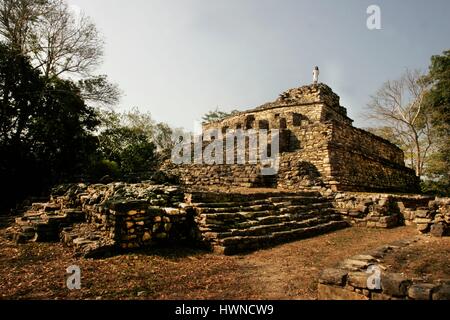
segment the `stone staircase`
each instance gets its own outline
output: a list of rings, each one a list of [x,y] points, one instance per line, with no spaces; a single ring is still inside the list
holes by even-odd
[[[340,214],[336,212],[329,200],[321,196],[319,192],[309,191],[300,192],[266,192],[249,194],[217,193],[210,192],[188,194],[187,203],[195,212],[195,218],[198,228],[198,238],[216,253],[231,254],[255,250],[276,245],[281,243],[309,237],[347,227],[348,223],[342,220]]]

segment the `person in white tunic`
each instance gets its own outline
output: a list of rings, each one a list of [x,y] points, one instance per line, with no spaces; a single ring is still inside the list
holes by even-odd
[[[319,69],[319,68],[320,67],[316,66],[313,71],[313,84],[316,85],[318,84],[319,72],[320,74]]]

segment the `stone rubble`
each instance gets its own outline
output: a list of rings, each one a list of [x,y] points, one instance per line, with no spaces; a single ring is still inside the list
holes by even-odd
[[[418,195],[411,195],[348,193],[337,193],[334,198],[334,205],[348,222],[355,226],[373,228],[391,228],[403,225],[415,225],[421,233],[430,233],[434,236],[440,237],[449,235],[450,215],[450,199],[446,198],[435,198],[430,196]]]
[[[38,242],[61,241],[67,245],[74,248],[76,253],[88,257],[115,250],[119,247],[123,249],[136,248],[161,242],[182,241],[190,237],[192,217],[180,206],[184,199],[184,194],[179,187],[165,185],[112,183],[107,185],[97,184],[93,185],[77,184],[59,186],[54,189],[50,201],[46,203],[34,203],[22,217],[16,219],[15,225],[7,230],[12,239],[18,243],[30,241]]]
[[[388,246],[384,246],[361,255],[354,256],[341,262],[337,268],[328,268],[323,270],[319,279],[318,288],[318,296],[320,300],[450,300],[450,279],[446,280],[439,280],[434,283],[428,283],[414,279],[408,279],[403,274],[389,272],[383,264],[383,258],[386,253],[394,251],[418,241],[418,238],[409,240],[396,242]],[[368,265],[377,265],[381,270],[381,289],[372,289],[368,287],[368,282],[369,278],[372,274],[367,272]]]
[[[429,232],[434,236],[448,236],[450,218],[449,199],[434,199],[430,197],[414,195],[347,193],[332,193],[329,189],[319,186],[304,188],[295,192],[272,189],[245,194],[231,192],[191,189],[178,186],[146,183],[131,184],[118,182],[107,184],[76,184],[62,185],[55,188],[49,201],[33,203],[8,231],[11,238],[18,243],[30,241],[38,242],[59,241],[74,249],[74,253],[86,257],[99,257],[124,250],[181,242],[207,248],[221,254],[232,254],[259,249],[336,230],[350,225],[373,228],[390,228],[405,224],[415,224],[421,233]],[[356,261],[346,260],[344,267],[356,271],[368,265],[369,261],[359,257]]]

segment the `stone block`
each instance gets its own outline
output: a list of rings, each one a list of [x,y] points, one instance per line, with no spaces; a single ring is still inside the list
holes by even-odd
[[[415,300],[431,300],[433,291],[434,290],[436,286],[432,284],[413,284],[408,290],[408,297]]]
[[[381,282],[383,293],[392,296],[398,297],[402,297],[406,296],[408,289],[412,282],[400,274],[396,273],[383,273],[381,277]]]
[[[319,282],[318,289],[318,296],[319,300],[369,300],[368,297],[364,296],[363,294],[359,294],[355,292],[339,287],[337,287],[329,285],[321,284]]]
[[[323,284],[328,284],[340,286],[344,286],[346,282],[348,272],[344,270],[340,269],[334,269],[328,268],[330,269],[325,269],[322,273],[320,277],[319,282]]]
[[[427,210],[416,210],[415,213],[415,217],[418,218],[427,218],[429,214],[429,211]]]
[[[450,285],[448,284],[442,284],[442,285],[437,288],[436,289],[434,293],[433,291],[432,298],[434,300],[450,300]]]
[[[438,237],[442,237],[446,235],[447,233],[447,228],[446,224],[442,223],[438,223],[433,225],[432,224],[430,232],[432,236]]]
[[[375,301],[386,300],[391,300],[391,297],[388,295],[386,295],[382,293],[372,292],[371,296],[371,300],[377,300]]]
[[[367,281],[369,276],[371,276],[371,274],[364,272],[350,272],[348,275],[348,283],[352,286],[357,288],[366,289],[367,287]]]
[[[423,233],[427,233],[429,230],[430,225],[427,223],[425,224],[417,224],[416,227],[419,232]]]
[[[343,261],[342,266],[343,268],[348,269],[354,271],[362,270],[367,268],[369,264],[367,261],[356,260],[352,259],[347,259]]]
[[[417,224],[428,224],[432,222],[432,219],[430,218],[417,218],[413,221]]]
[[[109,208],[119,213],[127,213],[131,211],[138,211],[147,209],[148,205],[147,201],[145,200],[114,200],[109,203]]]

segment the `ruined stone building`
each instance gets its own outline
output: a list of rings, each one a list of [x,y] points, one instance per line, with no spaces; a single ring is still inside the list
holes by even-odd
[[[415,175],[414,171],[406,167],[402,150],[388,141],[361,129],[352,126],[353,120],[347,116],[347,111],[340,103],[340,98],[325,83],[295,88],[282,93],[276,101],[268,103],[254,109],[235,114],[220,121],[204,124],[203,130],[217,129],[224,133],[231,129],[280,129],[280,167],[277,174],[271,177],[262,176],[259,165],[246,164],[180,165],[173,169],[181,176],[183,183],[189,186],[227,186],[256,187],[275,187],[292,190],[318,185],[328,187],[334,191],[374,191],[397,192],[417,192],[419,188],[419,180]]]
[[[276,101],[248,111],[235,114],[220,121],[203,125],[205,135],[211,129],[217,132],[217,139],[198,143],[200,151],[206,151],[213,144],[231,136],[218,134],[237,130],[279,129],[279,170],[272,175],[262,175],[261,163],[231,164],[167,164],[163,169],[179,177],[182,185],[156,185],[152,182],[133,184],[119,183],[87,185],[81,184],[63,186],[54,192],[49,203],[33,203],[11,229],[11,238],[18,242],[60,240],[87,258],[117,250],[152,246],[159,243],[187,242],[213,250],[218,253],[231,254],[269,247],[283,242],[310,237],[350,226],[377,228],[390,228],[405,224],[416,224],[420,232],[444,233],[448,228],[448,203],[432,201],[432,198],[411,194],[387,194],[391,192],[415,192],[418,188],[418,180],[413,170],[405,168],[403,152],[388,141],[353,126],[337,96],[328,86],[320,84],[292,89],[282,94]],[[384,193],[357,193],[353,191],[380,191]],[[190,140],[182,145],[193,147]],[[224,153],[237,151],[224,148]]]

